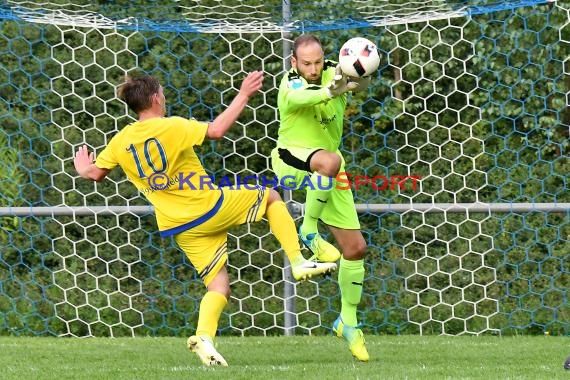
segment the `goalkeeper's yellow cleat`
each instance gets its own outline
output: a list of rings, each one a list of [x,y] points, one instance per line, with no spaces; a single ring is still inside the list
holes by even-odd
[[[226,361],[217,351],[214,347],[213,343],[210,337],[204,336],[191,336],[187,341],[187,345],[191,352],[195,352],[205,366],[223,366],[227,367],[228,365]]]
[[[355,327],[345,325],[342,320],[340,315],[333,324],[333,330],[338,337],[343,338],[347,341],[350,350],[353,356],[358,360],[366,363],[369,359],[369,355],[367,350],[365,346],[365,340],[363,334],[361,330]]]
[[[336,270],[337,266],[336,263],[320,263],[313,261],[309,260],[305,260],[297,264],[291,264],[291,269],[293,276],[297,281],[301,281],[306,280],[316,275],[328,274]]]
[[[299,227],[299,235],[304,245],[310,250],[313,255],[314,256],[310,259],[314,259],[320,262],[327,262],[332,263],[337,261],[340,259],[341,255],[338,249],[331,244],[325,240],[317,233],[311,233],[303,236]]]

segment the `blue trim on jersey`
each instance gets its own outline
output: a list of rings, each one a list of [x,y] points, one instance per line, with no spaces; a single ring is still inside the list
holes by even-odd
[[[182,225],[166,230],[160,231],[160,236],[164,238],[164,237],[168,237],[182,232],[195,227],[204,223],[210,219],[218,212],[222,205],[224,198],[223,191],[220,190],[220,196],[218,200],[211,210],[210,210],[205,214],[196,219]]]

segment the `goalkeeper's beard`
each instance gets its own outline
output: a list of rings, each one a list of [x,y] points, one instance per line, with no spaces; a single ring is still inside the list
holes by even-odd
[[[322,75],[318,75],[315,79],[311,79],[311,77],[305,77],[305,81],[306,80],[308,84],[317,85],[321,85]]]

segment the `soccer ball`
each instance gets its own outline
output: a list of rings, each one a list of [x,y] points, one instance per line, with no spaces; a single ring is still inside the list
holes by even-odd
[[[350,77],[365,77],[370,75],[378,69],[380,61],[379,53],[375,44],[366,38],[360,37],[356,37],[350,39],[344,43],[339,52],[339,63],[343,72]]]

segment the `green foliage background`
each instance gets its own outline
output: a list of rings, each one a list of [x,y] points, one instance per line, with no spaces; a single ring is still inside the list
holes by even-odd
[[[369,186],[354,193],[358,204],[485,202],[569,202],[568,173],[570,111],[568,107],[570,39],[569,1],[460,18],[356,29],[329,26],[316,31],[332,58],[344,40],[358,34],[376,41],[384,58],[367,94],[354,95],[346,112],[346,133],[342,148],[349,172],[368,175],[421,174],[421,191],[376,191]],[[269,157],[278,129],[276,106],[277,85],[284,71],[283,36],[277,33],[201,33],[143,30],[86,29],[29,23],[4,17],[0,22],[0,161],[4,168],[0,178],[0,206],[131,206],[147,204],[117,169],[107,181],[99,185],[76,179],[71,158],[75,146],[85,142],[97,150],[134,117],[115,96],[115,89],[128,71],[135,68],[158,77],[164,85],[170,114],[211,121],[231,101],[247,71],[262,69],[267,74],[262,93],[251,100],[250,107],[224,141],[208,143],[198,151],[212,175],[271,174]],[[455,334],[489,332],[569,335],[570,311],[568,304],[570,237],[569,212],[547,213],[530,211],[501,213],[366,213],[361,216],[362,228],[370,247],[361,319],[369,333],[414,333]],[[170,240],[160,240],[152,214],[141,215],[41,217],[3,217],[0,221],[0,335],[187,335],[194,330],[202,287],[191,266]],[[283,301],[278,296],[284,288],[277,244],[263,223],[235,230],[229,243],[235,249],[230,258],[234,297],[219,327],[226,334],[283,334]],[[296,303],[300,333],[325,333],[338,312],[340,300],[335,280],[325,279],[317,283],[298,285]],[[179,20],[175,7],[147,8],[115,0],[110,10],[120,16],[153,13]],[[336,9],[328,4],[315,4],[324,19]],[[302,194],[294,193],[294,199],[302,203]]]

